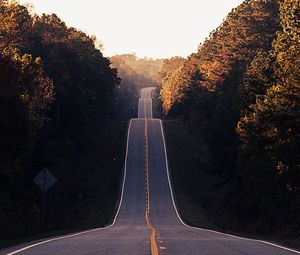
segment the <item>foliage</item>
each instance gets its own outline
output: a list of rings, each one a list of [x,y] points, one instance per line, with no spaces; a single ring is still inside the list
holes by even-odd
[[[142,87],[157,86],[156,76],[163,62],[163,59],[139,58],[134,54],[124,54],[122,55],[117,55],[110,58],[113,67],[118,69],[118,74],[121,79],[121,83],[116,88],[115,92],[116,96],[115,113],[117,119],[121,119],[126,120],[137,116],[137,100],[139,91]]]
[[[269,220],[265,220],[260,228],[264,228],[272,226],[272,230],[280,227],[285,229],[288,227],[283,224],[294,218],[299,222],[298,218],[294,216],[294,208],[298,207],[300,184],[299,152],[300,136],[300,109],[299,70],[300,66],[299,57],[300,48],[299,44],[300,36],[299,31],[300,5],[298,1],[280,1],[280,23],[282,28],[278,34],[274,42],[272,51],[264,54],[268,60],[266,65],[259,64],[260,67],[254,69],[253,74],[260,78],[250,79],[245,86],[255,88],[256,100],[251,102],[249,109],[245,112],[238,124],[237,131],[242,142],[240,157],[246,164],[246,168],[241,165],[237,165],[241,170],[241,178],[246,184],[249,177],[257,179],[262,171],[272,174],[274,179],[271,186],[269,180],[264,180],[264,186],[275,190],[269,194],[261,194],[261,199],[271,199],[276,202],[276,206],[271,206],[262,208],[260,213],[268,214]],[[266,161],[268,165],[267,169],[263,169],[259,166],[250,168],[257,159],[262,157]],[[292,230],[297,232],[297,223]],[[280,218],[283,214],[285,217],[284,221]],[[254,207],[253,203],[248,205]],[[260,79],[259,83],[255,82]],[[249,191],[244,190],[245,193]]]
[[[225,226],[231,228],[275,234],[295,235],[299,229],[299,217],[295,217],[299,208],[299,185],[300,181],[299,168],[299,115],[300,111],[299,84],[299,1],[289,0],[270,0],[262,1],[246,0],[229,14],[220,26],[199,47],[198,52],[193,54],[176,69],[166,73],[162,82],[161,96],[165,113],[170,117],[184,118],[191,135],[195,134],[195,143],[205,145],[208,149],[203,157],[212,159],[207,164],[198,163],[198,169],[202,169],[209,174],[218,176],[222,180],[215,188],[224,194],[224,188],[228,196],[207,210],[217,224],[221,225],[228,221],[218,215],[219,210],[233,220]],[[199,181],[194,178],[196,187]]]
[[[114,139],[108,147],[104,137],[119,137],[122,133],[117,126],[113,127],[112,121],[114,106],[114,89],[119,83],[116,69],[110,67],[110,61],[102,56],[101,51],[95,47],[96,39],[74,28],[68,27],[55,15],[31,16],[27,8],[14,1],[0,1],[0,142],[0,199],[1,203],[0,216],[0,239],[7,239],[26,234],[31,234],[39,230],[40,214],[40,190],[31,182],[34,175],[46,166],[59,180],[50,195],[56,198],[51,205],[57,209],[48,215],[48,228],[53,229],[80,226],[85,219],[78,218],[78,207],[75,214],[74,209],[78,204],[78,193],[82,195],[81,203],[85,203],[98,196],[99,206],[111,213],[116,195],[123,153],[115,147],[124,148]],[[94,185],[96,179],[99,183],[108,181],[112,186],[103,189],[104,193],[108,192],[109,205],[104,200],[104,195]],[[97,147],[99,155],[105,150],[105,158],[91,153],[91,146]],[[108,221],[109,215],[99,217],[98,224],[104,224],[104,218]],[[97,176],[93,179],[86,178],[87,176]],[[87,180],[83,184],[78,185],[83,179]],[[73,215],[66,220],[67,215]],[[88,162],[95,162],[91,166]],[[72,182],[68,181],[72,175]]]
[[[180,86],[181,82],[180,78],[182,66],[184,62],[185,59],[178,57],[174,57],[172,58],[164,61],[163,65],[162,66],[157,75],[157,81],[161,83],[162,84],[161,91],[161,100],[162,98],[164,112],[166,112],[170,111],[172,105],[177,101],[179,101],[181,93],[180,92]]]

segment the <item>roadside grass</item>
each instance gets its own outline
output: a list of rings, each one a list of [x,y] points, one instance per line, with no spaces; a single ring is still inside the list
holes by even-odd
[[[0,241],[0,249],[8,248],[8,247],[19,244],[24,243],[30,242],[38,240],[41,240],[52,237],[56,237],[80,231],[83,231],[87,229],[64,229],[66,230],[52,231],[51,231],[34,235],[31,236],[21,237],[17,239],[10,240]]]
[[[34,231],[30,234],[24,235],[8,240],[0,240],[0,249],[14,245],[46,238],[53,237],[105,226],[111,224],[117,209],[121,190],[126,148],[128,121],[116,121],[111,123],[101,136],[93,138],[95,140],[92,146],[82,153],[80,162],[76,162],[76,158],[68,159],[69,162],[63,162],[54,173],[58,180],[54,187],[48,191],[48,200],[47,204],[48,208],[48,217],[47,230],[44,232]],[[64,166],[75,165],[78,163],[77,167],[83,169],[79,176],[82,176],[82,182],[77,182],[81,179],[77,176],[75,179],[69,176],[59,176],[59,173]],[[68,194],[68,187],[74,180],[76,185],[82,185],[79,190],[87,191],[79,201],[76,194]],[[73,199],[70,207],[68,208],[64,201],[60,197],[62,194]],[[99,143],[99,147],[95,146]]]
[[[194,143],[189,139],[192,139],[183,123],[180,121],[171,121],[165,120],[163,123],[166,141],[166,146],[167,148],[170,173],[177,206],[180,214],[185,223],[193,226],[215,228],[215,227],[208,219],[207,211],[196,201],[198,192],[194,182],[198,182],[198,186],[207,185],[207,180],[198,180],[191,177],[195,171],[199,175],[200,170],[195,163],[196,158],[192,147]]]
[[[300,250],[300,239],[295,239],[281,238],[277,236],[264,236],[253,233],[235,231],[238,221],[232,218],[231,215],[221,210],[217,210],[218,206],[224,203],[225,196],[229,191],[218,184],[224,182],[219,176],[206,173],[205,166],[210,160],[208,151],[204,144],[199,137],[195,138],[196,134],[192,133],[183,122],[179,120],[165,120],[163,123],[167,150],[170,175],[176,202],[177,208],[181,217],[186,224],[197,227],[209,229],[243,237],[269,241]],[[221,222],[225,222],[224,226]],[[197,145],[195,141],[199,142]]]

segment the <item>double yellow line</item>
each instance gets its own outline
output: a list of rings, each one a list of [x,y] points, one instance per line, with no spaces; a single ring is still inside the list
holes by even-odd
[[[149,158],[148,139],[148,127],[147,118],[145,118],[144,132],[145,142],[145,160],[146,180],[146,220],[147,226],[151,231],[150,241],[151,255],[158,255],[158,250],[156,241],[156,237],[157,231],[153,225],[151,224],[150,217],[150,198],[149,179]]]

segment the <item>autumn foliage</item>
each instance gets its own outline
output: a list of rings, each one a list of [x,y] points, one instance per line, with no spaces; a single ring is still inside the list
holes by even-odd
[[[59,180],[49,202],[56,209],[48,212],[49,229],[73,227],[76,221],[80,224],[78,209],[78,203],[92,198],[99,189],[92,186],[95,169],[104,164],[113,156],[102,153],[107,159],[100,157],[102,148],[109,154],[112,142],[109,146],[104,138],[116,135],[110,123],[114,107],[114,89],[118,84],[117,70],[110,67],[110,61],[104,57],[96,44],[96,38],[87,35],[81,31],[67,26],[56,14],[38,16],[30,14],[27,8],[14,1],[0,1],[0,164],[0,239],[14,238],[18,236],[37,232],[40,227],[40,192],[32,181],[33,176],[44,167],[49,167]],[[111,175],[117,174],[113,169],[108,175],[107,170],[102,173],[108,182]],[[95,159],[89,150],[92,145],[99,154]],[[83,200],[78,202],[78,194],[83,195]],[[114,175],[117,185],[119,176]],[[92,166],[86,162],[93,162]]]
[[[166,116],[187,120],[187,128],[202,139],[195,140],[195,148],[205,146],[207,152],[201,155],[202,161],[197,165],[198,171],[205,171],[210,175],[217,175],[221,181],[215,187],[221,191],[223,199],[206,207],[215,223],[231,228],[269,233],[284,233],[288,235],[299,235],[300,157],[300,86],[299,72],[300,68],[300,34],[299,27],[300,2],[295,0],[258,0],[246,0],[231,12],[223,22],[199,47],[198,52],[191,55],[175,69],[170,68],[162,78],[161,99]],[[195,188],[202,180],[195,180]],[[217,211],[222,212],[222,216],[218,215]]]
[[[120,84],[116,87],[115,92],[116,96],[115,103],[115,112],[116,118],[126,120],[134,118],[138,115],[137,111],[137,107],[140,89],[144,87],[154,86],[158,86],[157,74],[161,67],[163,63],[163,59],[139,58],[133,53],[129,54],[116,55],[109,58],[112,63],[112,67],[117,68],[118,70],[118,75],[120,76],[121,80]]]

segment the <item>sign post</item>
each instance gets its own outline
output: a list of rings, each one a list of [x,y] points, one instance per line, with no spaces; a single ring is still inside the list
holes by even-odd
[[[57,181],[57,180],[47,168],[43,168],[33,179],[33,180],[37,185],[41,189],[42,193],[41,220],[41,227],[43,231],[45,228],[45,220],[46,200],[46,193]]]

